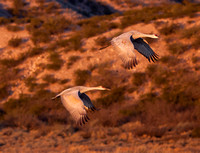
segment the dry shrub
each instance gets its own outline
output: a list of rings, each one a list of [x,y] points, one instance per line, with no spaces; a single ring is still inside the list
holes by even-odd
[[[34,47],[30,49],[27,54],[29,54],[26,56],[32,57],[42,54],[45,50],[41,47]]]
[[[12,68],[17,66],[23,62],[25,60],[26,60],[29,55],[29,53],[23,53],[19,54],[19,55],[18,59],[8,58],[2,59],[0,60],[0,64],[8,68]]]
[[[91,76],[91,72],[88,70],[81,70],[79,69],[74,72],[75,80],[75,85],[84,85]]]
[[[61,59],[59,54],[55,52],[54,52],[50,53],[49,59],[50,63],[51,64],[47,64],[47,69],[53,70],[57,71],[58,70],[62,67],[63,63],[63,60]]]
[[[187,38],[188,39],[198,34],[200,30],[200,27],[198,26],[193,26],[193,27],[186,29],[182,30],[181,33],[181,38]]]
[[[17,32],[22,30],[23,29],[19,26],[15,25],[9,25],[6,27],[8,31]]]
[[[48,83],[55,83],[59,80],[55,78],[54,75],[48,74],[47,74],[42,78],[43,80],[44,81]]]
[[[1,83],[0,88],[0,100],[5,98],[9,96],[9,85],[5,83]]]
[[[98,104],[103,105],[101,106],[107,107],[113,104],[114,103],[118,103],[122,102],[125,98],[124,93],[125,95],[125,87],[117,87],[119,88],[115,88],[110,91],[110,92],[105,95],[101,97],[96,100]]]
[[[59,79],[59,84],[64,84],[69,82],[71,80],[69,79],[61,79],[60,81]]]
[[[102,46],[106,46],[110,45],[110,39],[108,39],[108,38],[104,36],[102,38],[101,36],[99,37],[95,40],[96,45]]]
[[[193,16],[199,10],[200,6],[198,3],[198,5],[195,3],[188,3],[187,5],[183,4],[172,4],[159,6],[149,7],[144,7],[143,9],[127,11],[123,13],[123,17],[121,19],[121,28],[124,28],[128,26],[142,22],[147,23],[153,20],[154,20],[162,18],[170,18],[168,17],[176,18],[186,16]]]
[[[99,34],[103,33],[110,30],[114,28],[118,28],[118,24],[112,22],[108,22],[107,18],[108,19],[111,18],[109,21],[111,21],[111,19],[115,16],[109,15],[111,16],[99,16],[91,17],[90,19],[86,19],[81,21],[78,23],[81,27],[81,32],[83,35],[83,37],[87,38],[98,35]]]
[[[145,82],[146,78],[146,74],[142,72],[135,72],[134,74],[133,72],[133,77],[132,81],[133,85],[138,87],[139,86],[140,86]]]
[[[64,16],[55,16],[57,17],[53,17],[47,18],[44,22],[42,26],[44,30],[45,29],[48,33],[52,34],[56,34],[64,32],[65,29],[69,28],[69,25],[72,23],[68,20],[66,20]]]
[[[197,35],[191,45],[193,48],[198,49],[200,48],[200,34],[198,35]]]
[[[169,25],[166,25],[159,30],[161,34],[168,35],[172,34],[176,34],[179,29],[180,31],[181,26],[179,24],[175,24],[173,23]]]
[[[76,56],[71,56],[68,58],[67,67],[68,68],[69,68],[76,62],[82,58],[79,56],[74,55]]]
[[[74,34],[68,39],[64,39],[64,40],[62,39],[57,41],[57,45],[61,47],[65,47],[65,52],[67,52],[71,50],[81,50],[82,43],[81,41],[82,37],[78,32]]]
[[[57,3],[55,2],[52,2],[48,3],[48,4],[45,8],[45,12],[49,14],[52,13],[56,13],[56,12],[60,7],[61,6]],[[42,5],[42,2],[40,2],[40,5]]]
[[[19,78],[19,69],[9,68],[0,66],[0,100],[1,100],[8,97],[11,93],[11,88],[12,84],[10,82],[11,79],[13,81]]]
[[[12,3],[13,7],[12,5],[13,9],[13,12],[11,12],[15,15],[20,15],[21,12],[24,6],[24,1],[22,0],[13,0]]]
[[[10,23],[10,19],[4,17],[0,17],[0,25],[5,25],[9,23]]]
[[[3,109],[5,112],[4,116],[3,114],[3,119],[1,122],[3,125],[8,126],[15,126],[28,129],[28,130],[33,129],[38,129],[45,125],[64,124],[68,123],[68,117],[66,116],[69,116],[64,108],[60,102],[60,100],[52,101],[51,102],[51,97],[55,96],[55,94],[45,90],[37,90],[35,94],[31,95],[20,95],[19,99],[11,99],[8,101],[3,105]]]
[[[8,45],[15,48],[21,45],[23,41],[22,42],[22,38],[12,38],[8,41]]]
[[[155,65],[151,64],[150,66],[149,64],[146,70],[146,73],[149,78],[151,78],[151,79],[153,82],[154,83],[158,86],[161,86],[168,82],[168,79],[171,74],[171,71],[167,68],[169,67],[159,65]]]
[[[167,56],[163,56],[158,60],[161,62],[169,66],[173,66],[178,64],[180,61],[177,57],[169,55],[165,55]]]
[[[37,29],[31,32],[31,39],[35,45],[39,43],[46,43],[50,42],[51,38],[51,36],[49,32],[45,29],[40,28],[42,29]]]
[[[91,137],[91,132],[89,131],[85,131],[81,133],[81,136],[85,139],[90,139]]]
[[[192,59],[192,63],[194,63],[194,64],[199,62],[200,61],[200,57],[198,56],[193,56]]]
[[[37,86],[38,84],[36,82],[36,78],[34,77],[28,77],[27,79],[26,77],[25,84],[29,89],[29,91],[32,91],[30,92],[34,91],[34,90]]]
[[[144,125],[144,127],[136,129],[135,131],[135,135],[140,136],[147,135],[148,136],[160,138],[167,132],[167,129],[165,128],[160,128],[151,126],[145,127]]]
[[[191,137],[198,138],[200,138],[200,127],[196,127],[198,128],[195,128],[192,130]]]
[[[180,42],[176,42],[176,43],[169,44],[168,49],[171,54],[178,55],[183,53],[189,49],[189,46],[187,45],[185,45]]]

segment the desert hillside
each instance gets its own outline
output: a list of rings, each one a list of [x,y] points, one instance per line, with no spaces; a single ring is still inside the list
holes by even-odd
[[[70,152],[74,153],[84,152],[149,153],[155,153],[159,152],[166,153],[200,153],[200,4],[198,0],[194,1],[152,1],[145,0],[141,1],[95,0],[78,0],[72,1],[56,0],[52,1],[40,0],[7,0],[0,2],[0,132],[0,152],[6,153],[15,152],[25,153],[38,152]],[[154,63],[150,62],[137,51],[138,65],[131,70],[125,69],[120,58],[110,44],[112,38],[130,30],[135,30],[145,33],[158,35],[160,39],[146,39],[150,46],[159,56],[159,60]],[[90,121],[82,126],[76,125],[69,114],[65,109],[59,99],[54,101],[50,99],[66,88],[79,85],[88,86],[102,86],[112,89],[108,91],[98,91],[87,93],[99,111],[89,112]]]

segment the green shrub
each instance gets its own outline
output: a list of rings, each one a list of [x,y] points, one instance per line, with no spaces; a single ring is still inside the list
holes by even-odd
[[[23,29],[19,26],[15,25],[9,25],[6,27],[8,31],[17,32],[22,30]]]
[[[52,52],[49,57],[50,64],[47,64],[47,69],[55,70],[59,70],[62,66],[63,64],[63,60],[61,59],[59,54],[55,52]]]
[[[133,85],[137,86],[141,86],[146,80],[146,74],[142,72],[135,72],[134,74],[133,72],[133,77],[132,81]]]
[[[75,78],[75,85],[84,85],[86,82],[91,76],[91,72],[88,70],[81,70],[79,69],[74,72]]]
[[[22,38],[12,38],[8,41],[8,45],[15,48],[21,45],[23,41],[22,42]]]

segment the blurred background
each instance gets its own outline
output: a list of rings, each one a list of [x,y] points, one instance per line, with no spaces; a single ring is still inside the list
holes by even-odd
[[[163,152],[180,152],[195,153],[200,152],[200,22],[200,0],[194,0],[77,0],[0,0],[0,123],[0,151],[5,152],[90,152],[131,152],[136,153]],[[155,63],[150,63],[141,55],[137,55],[139,63],[137,67],[132,70],[125,70],[120,59],[115,53],[111,46],[102,50],[98,50],[110,44],[112,38],[130,30],[135,30],[145,33],[160,35],[158,40],[147,39],[151,47],[159,56],[159,61]],[[91,120],[85,125],[81,127],[76,125],[69,114],[63,106],[60,99],[52,102],[51,98],[63,90],[76,85],[93,86],[101,85],[111,89],[111,91],[88,93],[93,103],[100,110],[89,114]]]

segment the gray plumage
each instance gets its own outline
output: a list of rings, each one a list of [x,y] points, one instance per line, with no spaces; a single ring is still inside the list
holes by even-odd
[[[99,90],[110,90],[105,88],[104,88],[101,86],[95,87],[91,87],[77,86],[65,90],[60,93],[56,96],[51,99],[54,99],[60,97],[61,97],[61,99],[62,103],[67,110],[68,110],[72,117],[76,122],[76,123],[81,125],[86,123],[87,121],[88,123],[89,118],[87,114],[87,111],[90,110],[95,111],[96,109],[94,105],[92,103],[90,99],[90,98],[84,93],[88,91]]]
[[[150,61],[155,61],[158,59],[158,55],[154,52],[148,44],[146,40],[141,37],[159,38],[156,35],[152,34],[144,34],[137,31],[130,31],[113,38],[111,41],[111,43],[114,48],[114,49],[118,54],[122,60],[126,69],[131,69],[137,65],[138,63],[136,58],[135,51],[136,50],[144,56]]]

